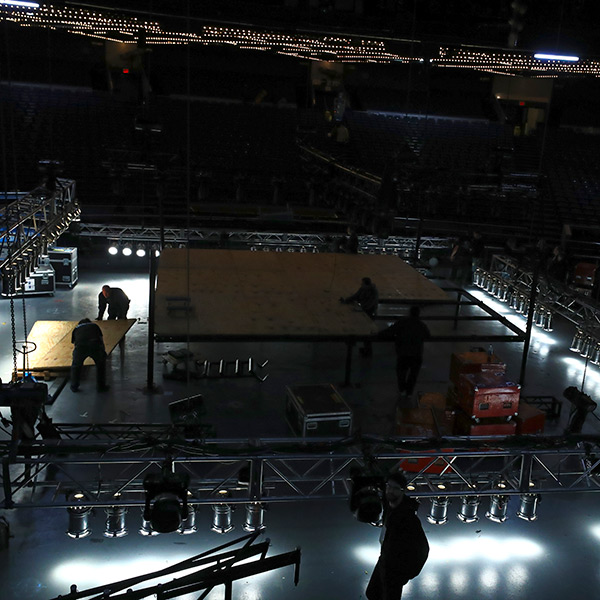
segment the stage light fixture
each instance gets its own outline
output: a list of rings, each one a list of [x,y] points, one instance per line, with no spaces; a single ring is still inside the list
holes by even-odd
[[[246,515],[245,522],[243,526],[243,530],[250,532],[261,531],[265,529],[264,520],[265,507],[262,503],[254,502],[246,505]]]
[[[234,529],[232,522],[232,508],[228,503],[212,504],[213,514],[213,520],[211,530],[220,534],[226,534]],[[224,500],[229,496],[229,492],[226,490],[220,490],[219,493],[220,498]]]
[[[151,524],[150,521],[146,520],[147,519],[142,518],[142,524],[139,530],[139,534],[143,536],[155,536],[159,534],[158,532],[153,529]]]
[[[591,355],[591,359],[590,359],[593,364],[598,365],[600,364],[600,342],[596,341],[594,347],[593,353]]]
[[[85,495],[81,492],[75,492],[68,498],[73,504],[67,508],[69,521],[67,535],[72,538],[77,539],[85,538],[91,534],[91,529],[89,526],[89,518],[92,508],[83,504],[86,499]]]
[[[127,507],[121,506],[113,506],[105,509],[106,516],[104,536],[111,538],[118,538],[126,536],[128,533],[125,520],[127,512]]]
[[[145,256],[146,254],[146,250],[145,245],[140,243],[140,244],[137,245],[136,252],[136,256],[140,257],[141,258]]]
[[[121,251],[124,256],[131,256],[133,251],[131,243],[128,242],[122,247]]]
[[[188,509],[187,518],[183,519],[177,531],[181,535],[186,535],[194,533],[198,530],[195,521],[196,514],[194,506],[188,505]]]
[[[517,517],[529,521],[533,521],[537,519],[537,507],[540,497],[538,494],[522,494],[520,497],[520,505],[519,509],[516,513]]]
[[[160,247],[159,244],[152,244],[151,250],[154,254],[155,257],[159,257],[161,253]]]
[[[485,516],[490,520],[497,523],[503,523],[507,518],[508,501],[509,497],[505,495],[493,495],[490,500],[490,507]]]
[[[448,521],[447,512],[448,512],[449,498],[447,497],[435,497],[431,499],[431,503],[432,503],[429,515],[427,517],[428,522],[436,525],[440,525],[444,524]]]
[[[582,344],[581,353],[581,357],[583,358],[587,358],[591,356],[592,348],[592,339],[588,336],[586,336],[583,340]]]
[[[169,533],[178,530],[183,520],[188,518],[187,495],[187,487],[189,483],[189,475],[185,473],[175,473],[171,462],[167,460],[160,475],[152,473],[145,476],[143,485],[146,492],[143,520],[149,521],[153,530],[159,533]]]
[[[360,469],[352,471],[351,478],[350,509],[357,520],[364,523],[376,524],[380,522],[383,514],[383,490],[385,486],[385,481],[383,477],[361,472]]]
[[[118,246],[117,242],[113,241],[111,241],[109,246],[108,249],[108,253],[113,256],[118,254]]]
[[[477,511],[480,503],[480,496],[468,496],[462,498],[461,508],[457,514],[457,518],[464,523],[472,523],[478,521]]]
[[[581,330],[577,330],[574,336],[570,346],[569,349],[574,352],[580,352],[582,348],[583,342],[583,333]]]

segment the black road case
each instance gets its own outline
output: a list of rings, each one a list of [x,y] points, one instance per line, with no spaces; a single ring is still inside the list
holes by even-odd
[[[78,277],[78,256],[76,247],[56,247],[48,249],[48,254],[51,265],[54,266],[56,286],[67,286],[71,288],[77,283]]]
[[[321,384],[319,385],[307,385],[287,386],[286,405],[286,418],[291,428],[297,435],[305,437],[343,437],[351,435],[352,425],[352,411],[332,384]]]

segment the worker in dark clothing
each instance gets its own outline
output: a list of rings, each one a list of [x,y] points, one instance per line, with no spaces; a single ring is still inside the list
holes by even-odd
[[[104,285],[98,299],[98,315],[97,320],[102,320],[106,308],[108,305],[108,319],[126,319],[130,303],[130,300],[122,289],[105,285]]]
[[[339,301],[346,304],[356,302],[369,317],[374,318],[377,312],[379,297],[378,289],[369,277],[363,277],[360,288],[354,294],[346,298],[341,297]],[[363,356],[372,356],[372,343],[368,340],[364,340],[364,347],[359,350]]]
[[[82,367],[84,362],[87,357],[91,357],[94,361],[96,365],[96,370],[97,390],[100,392],[108,390],[105,379],[106,375],[106,359],[107,355],[104,344],[102,332],[99,326],[88,319],[84,317],[75,328],[72,333],[71,341],[74,346],[73,353],[70,379],[71,381],[70,386],[72,391],[76,392],[79,388]]]
[[[407,481],[402,472],[396,472],[388,476],[385,491],[385,503],[380,555],[366,590],[366,597],[370,600],[401,600],[403,586],[420,573],[429,555],[429,545],[420,521],[416,513],[419,505],[416,500],[405,495]]]
[[[395,342],[397,362],[396,366],[399,391],[400,395],[400,404],[410,408],[412,395],[422,363],[424,348],[424,342],[430,338],[430,332],[428,328],[420,319],[420,310],[418,306],[412,306],[408,317],[401,318],[391,326],[380,333],[380,337],[393,338]]]

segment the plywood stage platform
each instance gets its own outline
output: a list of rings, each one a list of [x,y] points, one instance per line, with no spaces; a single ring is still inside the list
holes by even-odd
[[[73,330],[77,325],[78,321],[36,321],[33,326],[28,336],[28,341],[36,343],[36,349],[28,354],[29,366],[28,370],[32,372],[43,372],[54,373],[70,369],[72,358],[73,346],[71,342],[71,335]],[[106,351],[109,355],[136,321],[135,319],[125,319],[121,320],[112,320],[94,321],[102,330]],[[83,365],[94,365],[93,359],[87,358]],[[18,369],[22,373],[22,365],[18,365]]]
[[[350,296],[359,288],[362,277],[369,276],[379,289],[380,298],[414,301],[447,300],[446,293],[396,256],[379,255],[352,255],[329,253],[254,252],[250,251],[167,249],[160,255],[157,282],[155,318],[155,332],[158,340],[273,339],[343,339],[367,337],[376,333],[378,329],[371,319],[356,307],[339,303],[339,298]]]

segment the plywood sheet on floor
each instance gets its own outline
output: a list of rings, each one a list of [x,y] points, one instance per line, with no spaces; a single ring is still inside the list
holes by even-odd
[[[363,277],[370,276],[377,286],[382,299],[423,300],[447,300],[446,293],[396,256],[379,255],[351,255],[328,253],[257,252],[226,250],[165,249],[159,260],[156,298],[155,331],[160,339],[213,338],[232,336],[285,337],[289,338],[367,336],[377,332],[377,327],[362,311],[338,301],[341,296],[347,297],[357,290]],[[168,298],[189,298],[189,310],[170,310],[177,302]]]
[[[78,322],[74,321],[36,321],[33,326],[28,336],[28,340],[36,345],[36,349],[28,355],[29,362],[28,371],[56,371],[69,369],[71,365],[73,346],[71,342],[71,335]],[[124,320],[114,320],[94,321],[102,330],[107,355],[111,353],[123,337],[136,321],[135,319],[126,319]],[[83,365],[93,365],[94,361],[88,358]],[[19,369],[23,368],[19,364]]]

